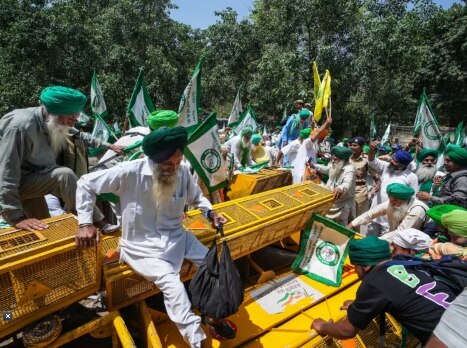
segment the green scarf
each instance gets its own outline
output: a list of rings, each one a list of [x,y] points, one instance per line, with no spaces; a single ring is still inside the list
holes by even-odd
[[[294,114],[294,119],[293,119],[291,127],[289,132],[289,136],[292,136],[293,134],[293,133],[298,126],[299,124],[300,118],[299,114]]]
[[[425,192],[430,193],[432,185],[432,180],[427,180],[421,184],[419,188],[419,192]]]
[[[246,167],[248,162],[248,157],[250,149],[247,147],[245,148],[242,141],[240,141],[240,149],[242,153],[242,156],[240,162],[243,167]]]

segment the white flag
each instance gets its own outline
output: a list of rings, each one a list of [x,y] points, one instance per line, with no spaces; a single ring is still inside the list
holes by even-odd
[[[314,214],[306,226],[297,257],[292,265],[292,269],[322,283],[333,286],[340,286],[342,281],[342,275],[343,267],[348,251],[347,244],[355,236],[354,232],[319,215]]]
[[[197,127],[198,123],[198,108],[200,104],[201,73],[202,67],[205,58],[204,54],[200,59],[195,69],[191,79],[185,89],[180,101],[179,110],[179,120],[177,125],[186,127],[188,129],[189,133]]]
[[[128,114],[131,127],[142,126],[147,126],[147,116],[152,112],[156,110],[147,90],[143,75],[143,69],[140,69],[136,83],[128,106],[127,113]]]
[[[107,125],[103,119],[96,113],[95,116],[95,120],[93,129],[92,134],[95,137],[107,142],[109,140],[111,133]]]
[[[93,114],[98,114],[102,119],[106,118],[108,114],[102,91],[101,90],[100,85],[97,78],[96,72],[94,71],[91,84],[91,106]]]
[[[222,159],[221,144],[218,132],[218,128],[216,114],[212,113],[189,137],[187,147],[184,154],[209,191],[212,192],[227,185],[227,179],[226,174],[227,162]]]
[[[234,130],[235,135],[236,134],[240,134],[242,129],[246,126],[250,126],[253,130],[253,133],[257,133],[258,129],[258,125],[256,119],[256,117],[252,108],[250,106],[242,115],[242,116],[237,126]]]
[[[390,134],[391,126],[391,122],[390,122],[387,127],[385,132],[381,140],[381,144],[384,145],[387,143],[388,143]]]
[[[242,103],[240,97],[242,86],[240,86],[239,91],[238,89],[237,95],[232,108],[228,121],[228,126],[232,128],[232,127],[237,125],[240,119],[243,109]]]
[[[426,95],[426,94],[424,89],[419,103],[413,133],[421,138],[422,142],[423,148],[430,149],[435,149],[439,152],[444,151],[444,144],[437,120]]]

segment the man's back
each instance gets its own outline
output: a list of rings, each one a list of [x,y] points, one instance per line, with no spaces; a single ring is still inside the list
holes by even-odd
[[[444,311],[454,299],[455,295],[448,286],[441,282],[436,280],[424,272],[400,265],[393,265],[388,267],[382,266],[377,266],[364,277],[357,293],[356,299],[348,309],[348,319],[357,329],[364,329],[374,317],[382,313],[386,312],[392,315],[405,327],[425,344],[439,321]]]

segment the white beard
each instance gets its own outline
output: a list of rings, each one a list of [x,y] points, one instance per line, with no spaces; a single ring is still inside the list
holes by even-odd
[[[242,144],[243,148],[248,148],[250,146],[251,142],[252,141],[245,142],[242,138]]]
[[[66,146],[68,134],[71,127],[64,125],[58,124],[58,117],[51,115],[49,115],[46,123],[49,135],[49,141],[53,151],[56,157],[57,157]]]
[[[157,165],[156,165],[153,173],[153,177],[152,194],[156,207],[163,205],[169,202],[172,197],[175,190],[177,175],[177,171],[173,174],[169,175],[164,175]]]
[[[425,165],[420,165],[415,172],[420,183],[428,180],[432,180],[434,177],[437,171],[436,167],[435,167],[431,165],[427,164]]]
[[[338,176],[339,176],[342,171],[345,164],[345,162],[343,161],[339,161],[339,162],[335,164],[333,163],[331,168],[329,172],[329,178],[334,181],[337,181]]]
[[[389,205],[389,209],[391,209],[394,217],[397,222],[398,226],[400,224],[405,217],[407,213],[409,206],[409,202],[405,202],[407,203],[403,203],[400,207],[397,207]]]

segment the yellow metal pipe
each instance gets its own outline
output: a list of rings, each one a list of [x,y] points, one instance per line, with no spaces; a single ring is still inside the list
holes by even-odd
[[[113,324],[123,348],[136,348],[136,346],[126,326],[124,321],[120,315],[119,314],[113,319]]]
[[[296,340],[291,343],[283,347],[286,348],[297,348],[301,347],[305,344],[313,339],[318,336],[317,332],[314,330],[309,330],[306,336],[300,336],[299,339]]]
[[[158,335],[151,317],[148,311],[147,303],[143,300],[139,302],[139,306],[140,314],[143,320],[144,326],[146,330],[147,340],[147,348],[162,348],[162,344]]]

